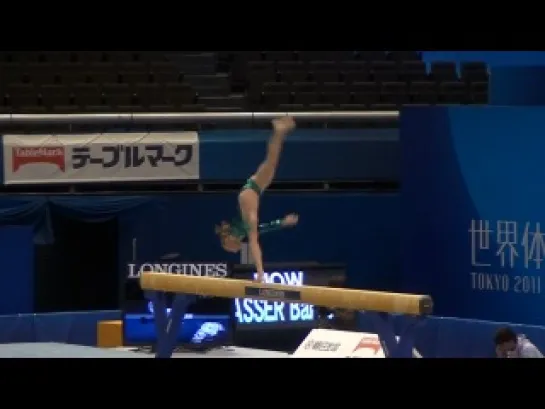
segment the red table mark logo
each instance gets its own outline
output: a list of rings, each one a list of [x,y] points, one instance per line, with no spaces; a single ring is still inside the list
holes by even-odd
[[[48,147],[16,147],[12,149],[12,166],[13,172],[17,172],[22,167],[29,164],[51,164],[56,165],[63,173],[65,170],[65,148],[61,146],[52,146]]]

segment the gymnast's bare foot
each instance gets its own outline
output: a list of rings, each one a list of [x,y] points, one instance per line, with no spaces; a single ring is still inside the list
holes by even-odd
[[[255,282],[264,284],[265,282],[265,276],[263,272],[259,273],[257,273],[254,279]]]
[[[295,121],[292,117],[288,116],[284,116],[286,117],[277,118],[272,121],[275,132],[279,133],[283,135],[286,135],[294,129],[295,129],[296,125]]]

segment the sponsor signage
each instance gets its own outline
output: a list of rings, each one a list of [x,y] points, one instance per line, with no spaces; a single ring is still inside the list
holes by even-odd
[[[65,135],[3,135],[4,184],[85,183],[130,181],[175,180],[197,180],[200,176],[199,138],[197,132],[172,132],[168,133],[120,133]]]

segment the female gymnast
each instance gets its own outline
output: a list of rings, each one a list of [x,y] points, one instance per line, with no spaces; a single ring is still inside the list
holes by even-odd
[[[216,233],[219,237],[224,250],[235,254],[240,251],[242,242],[248,238],[249,248],[257,270],[257,281],[264,282],[264,272],[261,247],[259,241],[259,235],[284,228],[295,226],[298,222],[298,214],[290,214],[281,219],[259,225],[258,213],[261,194],[266,190],[274,179],[285,137],[295,128],[295,120],[288,116],[273,120],[273,134],[269,140],[266,157],[253,176],[251,176],[241,190],[238,197],[239,215],[230,222],[223,221],[220,226],[216,226]]]

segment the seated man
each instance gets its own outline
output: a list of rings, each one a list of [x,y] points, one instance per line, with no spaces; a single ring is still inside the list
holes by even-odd
[[[499,358],[543,358],[542,354],[537,347],[533,344],[523,335],[517,335],[512,329],[505,327],[498,329],[494,338],[494,341],[496,349],[496,356]]]

